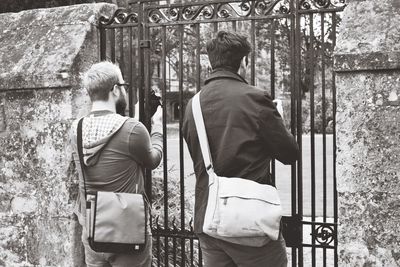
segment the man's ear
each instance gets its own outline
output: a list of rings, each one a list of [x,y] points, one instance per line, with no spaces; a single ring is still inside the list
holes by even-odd
[[[116,97],[119,97],[120,92],[121,93],[119,89],[116,85],[114,85],[112,90],[111,91],[112,95]]]
[[[242,59],[243,68],[244,67],[248,67],[249,63],[249,59],[248,56],[244,56]]]
[[[246,64],[246,60],[245,58],[247,57],[243,57],[241,61],[238,73],[244,78],[246,78],[246,74],[247,70],[246,68],[247,68]]]

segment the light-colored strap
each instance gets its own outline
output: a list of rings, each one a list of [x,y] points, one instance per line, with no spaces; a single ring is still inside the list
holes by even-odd
[[[209,171],[213,171],[213,167],[212,162],[211,155],[209,147],[208,139],[207,138],[205,126],[200,104],[200,92],[193,97],[192,104],[192,111],[195,123],[197,133],[204,162],[206,170],[209,174]]]

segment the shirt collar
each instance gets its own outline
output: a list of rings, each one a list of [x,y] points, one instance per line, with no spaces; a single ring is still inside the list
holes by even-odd
[[[89,116],[92,115],[95,117],[102,116],[115,113],[115,112],[110,111],[112,110],[93,110],[95,111],[91,111],[89,114]]]
[[[206,79],[205,84],[206,84],[213,80],[218,79],[233,79],[238,81],[243,82],[247,84],[247,82],[243,77],[236,73],[231,70],[224,68],[218,68],[214,70],[213,70],[209,77]]]

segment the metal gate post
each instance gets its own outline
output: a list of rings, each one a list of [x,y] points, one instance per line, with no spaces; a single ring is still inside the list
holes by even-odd
[[[290,25],[291,29],[290,30],[290,66],[291,76],[290,80],[291,94],[291,132],[295,137],[296,133],[295,129],[296,127],[296,98],[295,99],[296,92],[296,81],[295,76],[297,71],[296,58],[296,51],[295,47],[296,41],[296,13],[295,9],[297,5],[295,0],[290,0],[290,10],[291,14]],[[292,164],[291,167],[291,213],[293,218],[297,213],[297,204],[296,200],[297,198],[297,194],[296,187],[297,189],[296,170],[296,164]],[[291,253],[292,266],[295,267],[297,266],[297,247],[292,247]]]
[[[300,86],[301,82],[301,48],[302,44],[301,35],[301,17],[299,13],[300,7],[300,0],[296,0],[295,7],[295,66],[295,88],[297,100],[297,110],[296,114],[297,120],[297,141],[299,148],[300,156],[297,162],[297,202],[298,200],[297,209],[297,215],[302,221],[303,217],[303,192],[302,169],[303,171],[302,162],[302,98],[302,91]],[[298,250],[298,266],[301,267],[303,266],[303,248],[301,245]],[[300,234],[299,232],[301,242],[302,244],[303,236],[303,227],[299,227]]]
[[[139,58],[139,77],[138,77],[140,81],[138,90],[139,92],[139,117],[141,122],[145,125],[147,129],[151,132],[151,118],[149,114],[150,108],[150,104],[149,104],[151,84],[150,69],[151,65],[150,58],[150,47],[151,45],[149,39],[149,28],[145,20],[147,16],[145,9],[146,5],[145,2],[138,2],[139,8],[138,12],[139,34],[138,38]],[[146,194],[151,203],[152,197],[152,171],[146,169],[144,170],[145,176],[145,188]]]

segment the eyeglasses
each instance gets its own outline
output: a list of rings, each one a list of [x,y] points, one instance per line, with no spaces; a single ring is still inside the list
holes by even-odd
[[[119,86],[120,87],[124,87],[126,91],[129,86],[129,83],[117,83],[115,84],[114,85],[111,89],[111,92],[113,90],[115,85]]]

